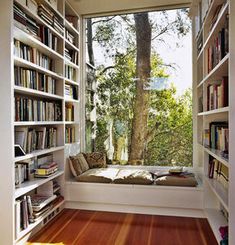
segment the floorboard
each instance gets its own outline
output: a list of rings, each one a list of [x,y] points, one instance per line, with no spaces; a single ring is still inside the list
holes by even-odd
[[[38,233],[30,239],[30,243],[62,243],[65,245],[146,245],[218,245],[215,238],[206,219],[152,215],[132,214],[105,212],[64,209],[62,213],[49,223]]]

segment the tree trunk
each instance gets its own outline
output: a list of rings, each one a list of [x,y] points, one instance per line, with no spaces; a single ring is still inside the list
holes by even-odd
[[[87,47],[89,59],[89,63],[94,66],[95,65],[94,58],[93,47],[92,32],[92,19],[90,18],[88,19],[87,20]]]
[[[144,156],[144,151],[146,142],[147,132],[147,126],[149,99],[149,92],[146,90],[144,90],[144,85],[148,84],[150,76],[151,66],[150,68],[151,45],[151,28],[148,17],[148,13],[134,14],[135,21],[136,31],[137,53],[136,68],[137,79],[136,84],[136,94],[134,104],[134,113],[132,125],[132,131],[130,151],[129,159],[129,163],[133,165],[143,164]]]

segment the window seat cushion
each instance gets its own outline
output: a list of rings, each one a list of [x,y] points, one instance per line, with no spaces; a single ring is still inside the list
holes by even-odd
[[[151,184],[153,183],[153,179],[151,174],[150,172],[145,170],[127,169],[120,169],[117,175],[114,179],[113,182],[119,184],[135,184],[146,185]]]
[[[94,169],[90,169],[80,175],[76,177],[76,180],[80,182],[87,182],[104,183],[111,183],[119,171],[119,169],[113,168],[92,168]]]
[[[157,177],[155,181],[156,185],[169,186],[181,186],[194,187],[198,185],[198,183],[194,175],[192,174],[190,175],[169,175],[158,177]]]

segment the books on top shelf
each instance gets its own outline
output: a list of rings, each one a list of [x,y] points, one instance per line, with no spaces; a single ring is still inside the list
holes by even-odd
[[[64,34],[64,26],[62,22],[58,16],[52,11],[44,5],[43,4],[39,4],[38,7],[38,14],[40,17],[42,19],[49,25],[53,27],[56,31],[62,35]]]
[[[58,49],[58,39],[52,32],[48,27],[41,25],[37,24],[37,22],[32,18],[25,14],[22,9],[15,4],[14,5],[14,22],[15,26],[24,31],[30,34],[47,46],[55,51],[59,50]]]
[[[56,147],[57,139],[57,129],[53,127],[38,127],[34,128],[24,127],[16,127],[15,130],[15,144],[19,144],[27,154],[36,150],[41,150],[53,147]]]
[[[25,60],[33,63],[46,69],[53,71],[53,63],[52,59],[42,53],[35,48],[29,46],[18,40],[14,39],[14,55]]]
[[[40,91],[49,93],[54,94],[56,94],[56,79],[55,79],[50,76],[46,75],[42,73],[37,72],[37,71],[21,67],[15,66],[14,69],[14,75],[15,85],[20,86],[27,88],[34,89]]]
[[[223,77],[222,79],[217,81],[213,82],[213,84],[208,85],[207,90],[207,111],[212,110],[228,106],[228,77]]]
[[[55,102],[45,101],[27,98],[16,95],[15,98],[15,121],[61,121],[62,117],[62,113],[61,102]]]
[[[70,99],[72,99],[77,100],[78,98],[78,87],[73,85],[67,84],[65,84],[65,88],[64,92],[65,98]]]

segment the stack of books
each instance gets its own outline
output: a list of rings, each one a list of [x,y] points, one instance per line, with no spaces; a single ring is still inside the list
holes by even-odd
[[[46,7],[42,4],[39,4],[38,7],[38,14],[45,22],[51,26],[58,32],[62,35],[63,35],[64,31],[64,27],[62,23],[63,22],[59,20],[59,16],[58,18],[55,13]]]
[[[45,163],[39,166],[39,168],[35,169],[35,177],[38,177],[43,178],[48,177],[57,172],[58,170],[58,164],[55,162],[48,162],[50,163]]]
[[[61,121],[62,115],[61,103],[57,102],[52,102],[33,99],[28,98],[19,96],[15,96],[15,121]]]

